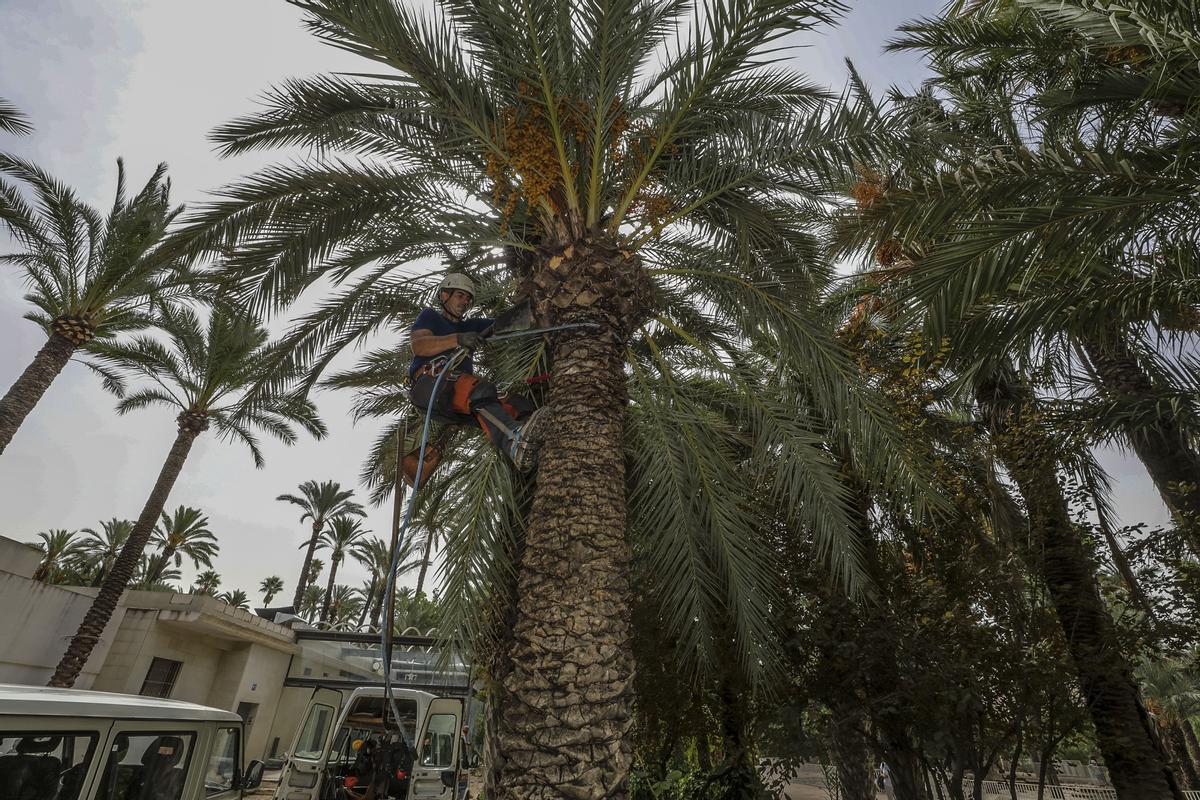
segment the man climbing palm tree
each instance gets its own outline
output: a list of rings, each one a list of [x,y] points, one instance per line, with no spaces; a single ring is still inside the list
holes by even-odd
[[[408,374],[412,383],[411,396],[415,405],[424,411],[433,406],[433,414],[440,421],[458,425],[476,421],[495,445],[508,455],[519,470],[526,471],[532,467],[536,437],[535,424],[540,416],[523,397],[499,392],[494,383],[475,377],[471,352],[483,345],[486,333],[494,327],[495,319],[464,317],[474,301],[475,285],[469,277],[460,273],[449,273],[439,284],[436,294],[439,308],[427,308],[421,311],[413,324],[410,339],[413,355]],[[407,454],[403,463],[405,476],[411,486],[414,482],[420,455],[419,449]],[[427,446],[422,478],[435,467],[440,455]],[[454,356],[460,349],[468,353],[460,363],[452,363]]]

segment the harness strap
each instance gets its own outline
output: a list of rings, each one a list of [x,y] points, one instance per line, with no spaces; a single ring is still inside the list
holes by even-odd
[[[519,440],[519,433],[514,431],[497,418],[496,415],[483,408],[479,408],[474,412],[482,416],[501,431],[506,434],[508,438],[514,441]]]

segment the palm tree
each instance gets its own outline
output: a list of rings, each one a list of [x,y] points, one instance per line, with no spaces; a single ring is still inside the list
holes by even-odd
[[[275,595],[283,590],[284,583],[281,577],[272,575],[262,580],[259,587],[260,590],[263,594],[263,605],[268,606]]]
[[[130,581],[130,586],[140,589],[152,590],[176,591],[170,581],[177,581],[181,579],[181,573],[179,569],[171,567],[168,558],[161,552],[151,554],[143,554],[137,567]]]
[[[244,590],[238,589],[231,591],[226,591],[216,596],[216,599],[233,607],[238,609],[249,610],[248,596]]]
[[[79,532],[62,529],[52,529],[51,531],[37,533],[41,542],[33,544],[43,553],[43,558],[33,576],[34,580],[51,583],[57,582],[57,578],[68,566],[72,566],[86,554],[83,545],[77,538]]]
[[[356,591],[351,587],[343,585],[338,585],[327,591],[327,597],[333,597],[328,606],[328,619],[326,623],[329,628],[340,630],[351,629],[353,625],[353,619],[360,611],[362,602],[356,595]]]
[[[1200,176],[1189,141],[1198,97],[1196,68],[1178,17],[1169,6],[1139,2],[1108,15],[1082,2],[1017,9],[1010,0],[985,0],[969,11],[906,26],[894,47],[921,50],[941,67],[932,84],[952,102],[944,109],[926,92],[908,115],[927,151],[942,154],[912,186],[892,183],[875,209],[893,219],[883,236],[911,247],[921,241],[915,223],[944,232],[935,250],[922,259],[921,300],[964,310],[959,347],[1004,343],[1052,366],[1077,350],[1097,396],[1091,407],[1094,429],[1132,449],[1145,466],[1195,556],[1200,552],[1200,413],[1195,408],[1194,370],[1180,370],[1165,348],[1190,349],[1188,340],[1198,329],[1196,199],[1191,187]],[[943,179],[964,164],[972,165],[955,180]]]
[[[306,577],[306,583],[311,584],[316,582],[324,568],[324,561],[318,558],[314,558],[310,561],[308,571]]]
[[[139,560],[196,438],[213,425],[221,438],[246,443],[258,468],[264,464],[255,428],[263,430],[289,445],[298,439],[293,426],[299,425],[319,438],[325,431],[309,401],[271,390],[264,382],[272,373],[279,356],[268,343],[267,332],[251,319],[218,307],[212,310],[206,327],[190,309],[164,308],[159,325],[170,339],[167,345],[151,337],[140,337],[129,342],[107,345],[99,352],[103,367],[114,382],[129,374],[141,374],[150,384],[122,397],[117,410],[122,413],[160,404],[176,411],[177,434],[155,484],[130,535],[51,679],[52,686],[71,687],[112,613]]]
[[[208,520],[200,510],[180,505],[171,516],[163,511],[160,523],[153,532],[151,542],[161,548],[161,567],[165,568],[172,558],[176,567],[180,567],[184,556],[190,559],[194,568],[198,569],[201,565],[211,568],[213,558],[219,550],[216,538],[207,528]],[[149,582],[156,582],[162,576],[152,575]]]
[[[1155,657],[1143,659],[1137,668],[1136,676],[1148,700],[1176,768],[1181,776],[1186,776],[1186,789],[1195,789],[1200,781],[1200,745],[1197,741],[1191,721],[1200,716],[1200,683],[1194,666],[1190,666],[1181,659]]]
[[[107,219],[98,211],[80,202],[73,191],[34,165],[0,153],[0,223],[24,250],[0,258],[21,268],[31,289],[26,299],[37,308],[25,317],[44,328],[49,338],[46,343],[0,401],[0,454],[6,448],[16,431],[75,352],[122,332],[147,327],[152,303],[163,296],[179,265],[158,246],[168,226],[182,208],[171,208],[165,164],[160,165],[143,188],[132,199],[126,196],[124,165],[119,159],[116,201]],[[15,178],[30,187],[37,205],[27,204],[6,177]]]
[[[207,570],[198,574],[195,578],[191,592],[194,594],[201,594],[214,596],[221,583],[221,576],[213,570]]]
[[[88,537],[81,542],[81,550],[84,560],[93,569],[92,586],[100,586],[108,574],[133,530],[134,522],[130,520],[113,519],[100,522],[101,533],[87,527],[81,531]]]
[[[320,617],[321,622],[327,622],[332,601],[336,577],[340,564],[347,554],[352,553],[361,541],[370,531],[363,528],[361,520],[351,516],[340,515],[331,517],[321,535],[321,544],[330,549],[330,571],[327,583],[325,598]]]
[[[361,628],[370,616],[370,628],[375,629],[378,623],[379,615],[383,608],[388,573],[392,560],[389,544],[379,537],[373,537],[365,541],[359,542],[351,551],[352,556],[368,570],[369,580],[364,592],[364,603],[358,625]],[[400,552],[397,558],[397,576],[402,575],[421,564],[416,552],[418,545],[416,537],[410,536],[400,542]]]
[[[808,313],[828,267],[812,234],[811,204],[823,196],[813,177],[867,141],[857,135],[869,114],[811,115],[822,98],[803,77],[777,65],[779,38],[831,21],[824,4],[708,1],[663,66],[654,54],[684,23],[687,4],[542,2],[538,6],[441,0],[437,17],[426,18],[390,0],[302,0],[310,28],[326,41],[379,63],[380,78],[323,77],[291,83],[273,92],[269,111],[225,126],[215,134],[227,153],[300,142],[327,156],[253,175],[191,221],[178,246],[221,256],[219,270],[249,303],[280,309],[321,276],[332,276],[337,292],[287,337],[296,361],[316,374],[341,348],[413,311],[415,291],[431,288],[436,278],[397,269],[417,257],[440,252],[481,279],[484,304],[512,289],[529,299],[537,325],[588,324],[530,351],[528,374],[549,372],[546,402],[553,410],[528,517],[503,739],[522,751],[520,771],[504,776],[506,791],[519,795],[587,777],[601,791],[622,797],[630,760],[633,659],[629,639],[630,520],[656,530],[655,556],[663,563],[715,564],[737,605],[739,664],[758,670],[770,624],[750,606],[767,601],[741,519],[727,439],[702,426],[687,429],[679,481],[653,481],[650,459],[638,466],[633,495],[626,495],[626,443],[671,460],[661,441],[681,443],[677,422],[700,400],[672,391],[675,366],[659,357],[664,343],[679,343],[690,363],[744,390],[735,352],[756,345],[810,375],[814,425],[835,419],[876,470],[894,484],[912,480],[912,466],[889,441],[888,424],[824,329]],[[708,641],[691,620],[713,612],[703,580],[679,590],[668,624],[695,661]],[[836,485],[834,467],[813,447],[784,435],[785,476],[822,475],[813,485]],[[481,509],[514,508],[517,483],[484,451],[475,462],[494,470],[475,495]],[[793,494],[796,513],[815,522],[821,536],[849,537],[850,517],[835,499],[819,512]],[[531,711],[575,697],[557,709],[581,734],[569,750],[547,746],[562,734],[554,720]],[[855,575],[852,549],[829,547],[842,575]],[[790,412],[755,415],[760,427],[786,424]],[[711,518],[687,497],[711,498],[721,511]],[[565,628],[579,632],[548,645],[544,632]],[[569,689],[561,667],[565,660],[580,668]],[[682,556],[712,546],[713,559]],[[492,547],[498,539],[475,537],[475,547]]]
[[[1160,118],[1153,78],[1127,63],[1130,50],[1153,49],[1156,28],[1171,14],[1143,3],[1110,17],[1073,0],[1053,7],[987,0],[967,8],[961,3],[940,19],[906,25],[896,46],[924,51],[937,69],[929,87],[912,97],[894,97],[884,157],[863,172],[845,230],[848,246],[874,253],[882,265],[869,276],[877,292],[924,325],[923,336],[953,343],[949,362],[967,379],[998,455],[1025,503],[1036,556],[1030,562],[1050,590],[1113,782],[1122,796],[1179,796],[1100,593],[1087,545],[1073,519],[1057,473],[1086,459],[1040,418],[1048,411],[1029,376],[1041,376],[1052,393],[1074,397],[1082,389],[1072,362],[1083,352],[1096,397],[1072,404],[1066,423],[1086,419],[1089,432],[1122,439],[1140,455],[1179,522],[1181,531],[1200,553],[1187,504],[1200,479],[1194,379],[1155,351],[1174,325],[1196,307],[1195,193],[1173,182],[1197,177],[1180,125]],[[1131,82],[1141,85],[1136,94],[1122,94]]]
[[[311,520],[311,532],[305,544],[306,553],[293,599],[293,606],[298,609],[305,590],[311,580],[310,567],[322,531],[328,520],[337,515],[365,516],[365,510],[357,503],[352,500],[353,490],[343,490],[336,481],[321,482],[307,481],[300,485],[300,495],[282,494],[275,499],[295,504],[305,510],[299,521]]]
[[[4,98],[0,97],[0,130],[15,135],[29,134],[33,129],[26,116]]]
[[[316,618],[318,610],[319,610],[326,592],[319,586],[314,584],[307,587],[300,604],[296,610],[297,614],[307,619],[312,620]]]

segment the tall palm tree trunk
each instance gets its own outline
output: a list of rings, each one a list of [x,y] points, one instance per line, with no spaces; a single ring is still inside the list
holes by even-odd
[[[414,596],[420,596],[422,593],[428,567],[430,563],[430,559],[433,542],[433,530],[428,530],[427,535]]]
[[[504,696],[497,746],[503,761],[500,798],[626,798],[632,755],[628,734],[632,720],[632,684],[634,665],[629,633],[628,574],[630,555],[625,539],[626,516],[622,421],[626,394],[621,353],[608,331],[563,337],[555,344],[548,402],[553,415],[540,453],[537,480],[520,570],[518,607],[511,651],[512,670],[503,680]]]
[[[870,768],[871,758],[868,739],[866,735],[867,721],[861,703],[844,695],[829,697],[829,703],[832,714],[828,728],[838,783],[838,797],[847,800],[875,800],[876,792]]]
[[[386,577],[382,580],[382,584],[378,587],[374,596],[370,616],[369,627],[373,630],[383,630],[379,625],[379,619],[385,604],[385,595],[387,591],[386,581]]]
[[[1149,800],[1183,800],[1154,728],[1154,723],[1143,706],[1128,663],[1120,649],[1111,618],[1099,594],[1093,566],[1072,520],[1058,479],[1055,444],[1037,431],[1032,420],[1033,392],[1010,375],[997,372],[976,383],[976,399],[992,435],[997,452],[1024,499],[1037,552],[1034,558],[1053,600],[1096,732],[1098,744],[1119,797]]]
[[[367,592],[364,598],[364,602],[356,628],[361,629],[365,623],[375,601],[377,590],[378,579],[376,575],[372,575],[370,584]]]
[[[338,570],[340,559],[336,557],[331,559],[331,566],[325,594],[324,600],[320,614],[320,622],[326,622],[328,618],[332,601],[332,596],[335,585],[336,574]]]
[[[4,451],[21,424],[44,394],[54,379],[64,368],[77,348],[74,342],[57,332],[51,332],[47,341],[0,401],[0,454]]]
[[[1196,768],[1188,751],[1183,729],[1185,722],[1173,721],[1164,725],[1160,728],[1164,745],[1171,757],[1171,761],[1181,786],[1185,790],[1192,790],[1200,788],[1200,777],[1197,773]]]
[[[171,490],[181,471],[196,437],[207,428],[208,422],[204,417],[183,412],[180,416],[177,436],[160,471],[158,478],[130,535],[101,586],[99,592],[78,628],[48,685],[52,687],[70,688],[78,677],[111,617],[123,592],[137,567],[153,529],[161,514]]]
[[[1194,767],[1199,774],[1200,772],[1200,741],[1198,741],[1192,724],[1188,719],[1184,719],[1179,722],[1180,729],[1184,739],[1186,747]]]
[[[304,591],[307,587],[309,573],[323,523],[323,520],[314,520],[310,539],[307,546],[304,560],[297,584],[292,605],[294,610],[299,611],[302,602]]]
[[[1125,428],[1130,445],[1146,469],[1194,554],[1200,557],[1200,454],[1192,448],[1173,414],[1166,412],[1155,415],[1151,422],[1130,421]],[[1153,396],[1156,388],[1152,379],[1138,364],[1123,335],[1116,331],[1107,331],[1104,336],[1084,336],[1081,341],[1102,390],[1107,396],[1137,399]]]

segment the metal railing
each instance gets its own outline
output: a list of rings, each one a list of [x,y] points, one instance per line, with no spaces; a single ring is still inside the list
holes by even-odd
[[[1063,785],[1048,785],[1044,786],[1043,797],[1049,800],[1119,800],[1115,788],[1096,786],[1067,784]],[[982,784],[982,800],[1011,800],[1012,796],[1009,783],[1005,781],[984,780]],[[1018,782],[1014,784],[1018,798],[1038,798],[1038,783]],[[963,781],[963,795],[972,798],[974,789],[973,781]],[[1186,800],[1200,800],[1200,791],[1183,791]]]

